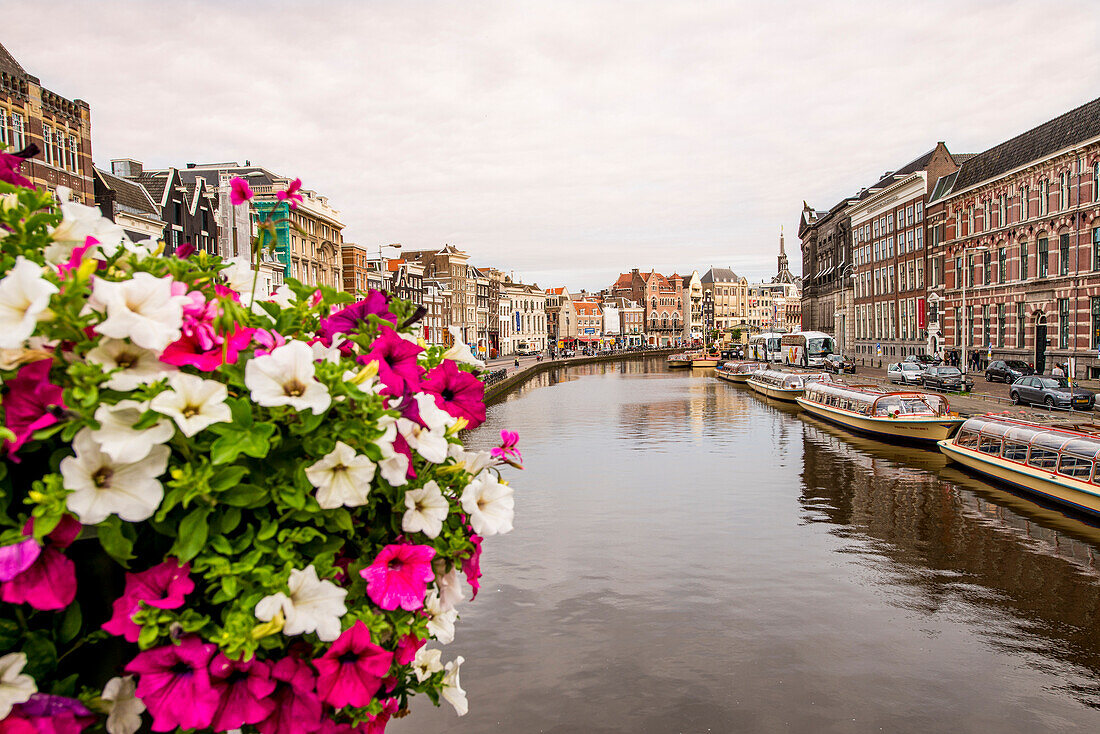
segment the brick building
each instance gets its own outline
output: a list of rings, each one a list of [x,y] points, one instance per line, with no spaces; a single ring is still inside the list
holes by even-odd
[[[70,100],[43,87],[37,77],[27,73],[8,51],[0,44],[0,142],[8,146],[9,152],[15,152],[33,143],[42,151],[22,165],[22,172],[34,184],[53,191],[62,186],[71,188],[73,199],[88,205],[95,204],[94,176],[92,158],[90,105],[81,99]]]
[[[850,354],[855,348],[854,331],[851,327],[854,319],[852,280],[852,246],[849,210],[856,201],[853,196],[842,200],[828,210],[815,210],[804,202],[799,229],[801,242],[803,271],[801,301],[801,321],[803,330],[824,332],[833,336],[840,350]]]
[[[159,208],[160,218],[165,224],[164,234],[165,254],[172,254],[182,243],[189,242],[201,250],[218,254],[217,193],[202,179],[183,180],[177,168],[157,170],[145,170],[141,162],[131,159],[116,159],[111,161],[112,175],[132,181],[144,188]]]
[[[947,349],[963,359],[977,352],[983,360],[1011,357],[1033,363],[1038,371],[1049,371],[1055,362],[1074,361],[1074,377],[1100,377],[1100,99],[1096,99],[964,161],[957,172],[939,179],[928,202],[927,217],[932,245],[930,274],[937,321]]]
[[[677,273],[667,277],[652,271],[644,274],[635,268],[629,273],[621,274],[611,289],[611,296],[627,298],[638,303],[644,309],[647,344],[651,346],[677,346],[683,342],[684,303],[683,280]]]

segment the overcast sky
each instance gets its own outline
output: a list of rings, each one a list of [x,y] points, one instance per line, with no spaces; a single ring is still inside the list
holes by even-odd
[[[785,227],[793,271],[800,272],[797,224],[803,200],[823,209],[944,141],[954,152],[978,152],[1100,95],[1100,15],[1097,2],[684,2],[415,2],[156,2],[75,2],[6,0],[0,42],[49,89],[92,104],[94,159],[105,168],[113,157],[134,157],[150,167],[248,159],[324,193],[343,214],[346,240],[370,246],[397,241],[412,249],[453,244],[472,253],[474,264],[492,265],[547,286],[601,288],[630,266],[669,272],[728,265],[753,280],[774,274],[780,225]]]

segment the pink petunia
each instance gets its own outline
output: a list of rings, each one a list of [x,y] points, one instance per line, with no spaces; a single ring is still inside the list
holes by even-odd
[[[34,184],[21,173],[21,166],[24,161],[38,154],[39,150],[36,144],[32,143],[20,151],[13,154],[0,151],[0,181],[24,188],[35,189]]]
[[[297,178],[291,182],[286,190],[277,192],[276,197],[278,201],[288,201],[288,204],[291,209],[296,209],[298,205],[304,201],[303,196],[299,193],[302,183],[300,178]]]
[[[364,325],[369,323],[368,317],[373,315],[396,326],[396,318],[389,310],[389,298],[383,293],[376,290],[370,290],[365,298],[339,311],[327,318],[322,320],[317,331],[317,335],[326,346],[331,346],[333,338],[338,335],[353,335],[361,331]]]
[[[383,703],[382,709],[378,715],[369,716],[369,721],[364,730],[362,730],[362,734],[384,734],[385,729],[391,717],[397,713],[399,709],[399,704],[396,698],[388,698]]]
[[[232,206],[237,206],[245,203],[253,199],[254,193],[247,181],[240,177],[235,177],[230,182],[230,198]]]
[[[469,429],[475,428],[485,421],[484,383],[472,374],[458,369],[453,361],[447,360],[427,373],[419,386],[420,391],[433,395],[437,406],[452,416],[467,419]]]
[[[36,693],[27,701],[14,707],[9,718],[0,723],[0,734],[20,734],[25,731],[35,734],[79,734],[96,721],[95,715],[77,699],[55,695]],[[31,728],[20,728],[23,723]],[[10,720],[13,725],[4,727]]]
[[[175,256],[180,259],[187,259],[197,251],[197,247],[189,241],[186,241],[175,250]]]
[[[402,636],[399,640],[394,655],[394,659],[398,665],[407,665],[412,663],[418,650],[427,643],[427,639],[421,639],[412,634]]]
[[[276,683],[276,689],[270,698],[276,705],[268,717],[253,726],[262,734],[311,734],[321,729],[323,705],[316,693],[316,676],[309,664],[291,655],[276,662],[272,669],[271,674]]]
[[[385,387],[382,391],[383,395],[400,396],[417,384],[424,369],[419,362],[419,355],[423,350],[420,346],[401,337],[392,329],[383,327],[381,335],[371,344],[371,350],[358,358],[358,362],[365,365],[374,362],[378,364],[378,377]]]
[[[273,330],[263,329],[256,329],[253,335],[253,339],[260,346],[255,349],[255,355],[260,356],[268,354],[277,347],[282,346],[286,343],[286,339],[280,334]]]
[[[100,244],[95,238],[90,235],[86,237],[85,244],[73,249],[68,260],[57,265],[59,274],[62,278],[66,278],[69,273],[79,268],[83,261],[85,254],[91,249]]]
[[[342,633],[323,656],[314,660],[313,665],[318,672],[317,691],[323,701],[337,709],[347,706],[364,707],[369,705],[393,662],[393,653],[385,650],[372,642],[370,632],[360,619],[354,625]]]
[[[517,432],[501,430],[501,446],[492,448],[490,453],[492,457],[519,467],[522,462],[522,455],[517,446],[519,437]]]
[[[6,383],[7,391],[3,399],[3,405],[6,427],[16,435],[16,441],[5,443],[14,461],[14,455],[32,436],[35,431],[48,427],[58,422],[58,409],[64,409],[63,389],[49,381],[49,372],[53,363],[52,359],[44,359],[21,366],[17,376]]]
[[[82,526],[76,519],[65,514],[55,529],[44,538],[44,545],[40,546],[33,537],[33,520],[28,520],[23,529],[26,540],[0,550],[0,601],[13,604],[25,603],[38,610],[60,610],[68,606],[74,599],[77,588],[75,565],[63,552],[80,534]]]
[[[212,687],[209,672],[209,665],[217,649],[217,645],[205,643],[195,635],[186,635],[177,643],[155,648],[139,653],[124,669],[139,676],[135,693],[145,704],[153,719],[152,731],[172,731],[178,728],[191,729],[204,729],[210,726],[219,704],[219,693]]]
[[[254,330],[249,328],[238,328],[231,334],[224,336],[203,325],[197,326],[189,334],[188,325],[185,320],[183,337],[169,345],[159,357],[160,361],[177,366],[190,365],[202,371],[210,372],[225,364],[235,364],[239,358],[239,353],[250,345]]]
[[[234,661],[219,653],[214,659],[210,667],[212,685],[219,695],[219,703],[211,727],[218,732],[234,730],[248,724],[255,724],[269,717],[277,706],[270,697],[276,687],[276,682],[271,677],[271,664],[255,657],[248,661]]]
[[[367,582],[367,592],[372,601],[382,609],[393,610],[399,607],[408,611],[415,611],[422,608],[427,584],[435,578],[431,563],[436,551],[432,546],[405,544],[392,544],[386,546],[368,567],[361,570],[360,574]]]
[[[142,602],[152,607],[162,609],[176,609],[183,605],[187,594],[191,593],[195,586],[189,575],[190,563],[179,564],[176,559],[170,558],[161,563],[137,574],[127,573],[124,594],[113,603],[113,616],[101,626],[108,633],[123,637],[130,642],[137,642],[141,629],[132,619],[133,615],[140,610]]]
[[[481,575],[480,562],[482,551],[482,537],[471,533],[469,540],[474,545],[474,549],[471,554],[464,559],[462,563],[462,569],[472,590],[471,600],[475,599],[480,588],[479,579]]]

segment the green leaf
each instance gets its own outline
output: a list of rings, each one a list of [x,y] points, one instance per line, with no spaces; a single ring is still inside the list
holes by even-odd
[[[237,526],[241,519],[241,511],[235,507],[230,507],[221,511],[218,521],[218,527],[221,533],[227,534],[233,531]]]
[[[127,535],[133,532],[132,526],[127,525],[125,531],[123,525],[117,516],[112,515],[96,526],[98,539],[105,552],[121,565],[128,568],[128,561],[135,557],[132,552],[133,546],[133,539]]]
[[[22,648],[27,657],[27,664],[22,671],[37,680],[45,680],[57,665],[57,652],[54,643],[43,633],[38,631],[28,633]]]
[[[169,554],[177,558],[182,562],[187,562],[194,558],[206,543],[209,530],[208,517],[211,511],[210,507],[199,507],[188,514],[180,523],[179,534]]]
[[[237,427],[246,429],[251,428],[253,424],[252,407],[251,402],[245,398],[234,398],[226,401],[231,410],[233,422]]]
[[[240,484],[217,496],[220,503],[238,507],[253,507],[268,500],[269,495],[267,488],[252,484]]]
[[[210,481],[210,489],[216,492],[223,492],[238,484],[243,477],[248,474],[248,467],[235,465],[222,468],[218,470]]]
[[[270,448],[270,439],[276,430],[274,424],[258,424],[253,426],[248,430],[237,431],[223,436],[215,440],[211,448],[211,463],[215,465],[227,463],[233,461],[242,453],[255,458],[265,458]]]
[[[82,622],[82,613],[79,603],[74,602],[67,608],[60,625],[58,632],[58,638],[60,642],[67,643],[76,638],[80,631]]]
[[[22,638],[22,633],[18,625],[14,620],[0,618],[0,651],[6,652],[12,649]]]

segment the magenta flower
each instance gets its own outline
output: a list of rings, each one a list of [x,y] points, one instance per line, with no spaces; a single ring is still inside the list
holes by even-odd
[[[210,666],[211,682],[220,699],[212,724],[214,731],[221,732],[237,729],[247,724],[256,724],[271,715],[277,705],[270,698],[276,687],[276,682],[271,679],[271,665],[267,662],[254,657],[248,661],[232,661],[219,652]]]
[[[394,655],[394,659],[398,665],[408,665],[412,663],[418,650],[427,643],[427,639],[421,639],[412,634],[403,636],[399,639]]]
[[[490,453],[492,457],[519,467],[522,462],[522,453],[516,448],[519,437],[517,432],[501,430],[501,445],[492,449]]]
[[[302,183],[299,177],[291,182],[286,190],[277,192],[276,196],[278,201],[283,201],[287,199],[290,209],[296,209],[299,204],[303,202],[303,196],[297,192],[301,189]]]
[[[181,566],[176,559],[170,558],[162,563],[136,574],[127,573],[125,589],[122,596],[113,603],[113,616],[101,626],[108,633],[123,637],[130,642],[137,642],[141,628],[132,619],[133,615],[141,609],[141,602],[158,609],[176,609],[183,605],[187,594],[194,590],[194,582],[189,578],[190,566],[187,562]]]
[[[471,533],[469,540],[474,546],[473,552],[463,560],[462,566],[462,570],[465,575],[468,582],[472,589],[471,601],[476,598],[478,592],[480,587],[479,579],[481,575],[480,566],[480,560],[482,552],[482,537]]]
[[[21,166],[24,161],[38,154],[39,150],[36,144],[32,143],[19,152],[13,154],[0,151],[0,180],[13,185],[31,189],[35,188],[34,184],[21,173]]]
[[[235,364],[239,358],[239,352],[250,345],[254,330],[249,328],[238,328],[226,337],[215,332],[212,325],[206,324],[191,323],[185,318],[182,338],[167,346],[159,358],[162,362],[178,366],[190,365],[202,371],[210,372],[225,364]]]
[[[91,249],[100,244],[95,238],[90,235],[86,237],[85,244],[74,248],[70,255],[69,259],[65,262],[57,265],[59,274],[62,278],[66,278],[69,273],[79,268],[83,261],[85,254]]]
[[[372,643],[370,632],[362,621],[358,620],[336,640],[323,656],[314,660],[313,665],[318,672],[317,691],[323,701],[335,708],[342,708],[346,706],[363,707],[369,705],[380,686],[382,679],[388,672],[393,661],[393,654]]]
[[[422,608],[427,585],[434,577],[431,562],[435,554],[435,548],[426,545],[392,544],[386,546],[368,567],[361,570],[360,574],[367,582],[367,591],[372,601],[384,610],[394,610],[399,607],[407,611],[415,611]]]
[[[187,259],[197,251],[197,247],[189,241],[186,241],[175,250],[175,256],[180,259]]]
[[[280,334],[272,330],[264,329],[256,329],[253,335],[254,340],[259,346],[255,351],[255,355],[260,356],[268,354],[277,347],[282,346],[286,343],[286,339]]]
[[[96,716],[77,699],[61,696],[40,693],[36,693],[27,701],[14,707],[9,718],[0,723],[0,734],[20,734],[25,731],[35,734],[78,734],[96,721]],[[29,729],[20,728],[20,724],[25,722]],[[11,720],[13,726],[5,726]]]
[[[385,728],[392,716],[398,712],[399,708],[399,704],[396,698],[388,698],[383,703],[382,709],[378,715],[369,715],[369,721],[366,726],[361,730],[362,734],[384,734]]]
[[[247,181],[240,177],[235,177],[230,182],[230,199],[232,205],[237,206],[245,203],[249,201],[254,197],[254,193]]]
[[[417,358],[423,350],[420,346],[401,337],[392,329],[384,328],[381,335],[372,343],[370,352],[359,357],[356,361],[365,365],[375,361],[378,365],[378,377],[385,387],[381,392],[383,395],[400,396],[417,384],[423,370]]]
[[[340,334],[347,335],[357,334],[369,322],[368,317],[373,315],[384,321],[396,324],[396,318],[388,309],[389,299],[384,293],[374,290],[370,290],[365,298],[337,312],[326,319],[322,319],[316,334],[326,346],[331,346],[333,337]]]
[[[472,374],[458,369],[453,361],[447,360],[428,372],[418,388],[423,392],[432,394],[438,407],[453,416],[467,419],[468,428],[475,428],[485,421],[484,383]]]
[[[280,660],[272,667],[271,676],[276,682],[276,688],[271,697],[275,707],[269,716],[254,726],[262,734],[310,734],[321,728],[322,704],[316,693],[316,678],[309,664],[291,656]]]
[[[191,729],[203,729],[210,726],[219,704],[219,693],[211,686],[209,665],[217,649],[217,645],[205,643],[195,635],[186,635],[176,644],[170,644],[139,653],[124,669],[139,676],[136,694],[145,704],[153,719],[152,731],[171,731],[178,728]]]
[[[6,427],[16,435],[15,441],[6,443],[10,455],[14,458],[14,454],[36,431],[57,423],[59,419],[57,411],[65,408],[63,400],[63,389],[49,382],[49,373],[53,359],[45,359],[23,365],[14,379],[7,382],[8,390],[3,400]]]
[[[75,565],[63,552],[80,534],[82,526],[76,519],[65,514],[55,529],[44,538],[44,546],[40,546],[33,536],[33,520],[28,520],[23,529],[26,540],[0,550],[0,601],[13,604],[26,603],[37,610],[60,610],[68,606],[74,599],[77,587]]]

